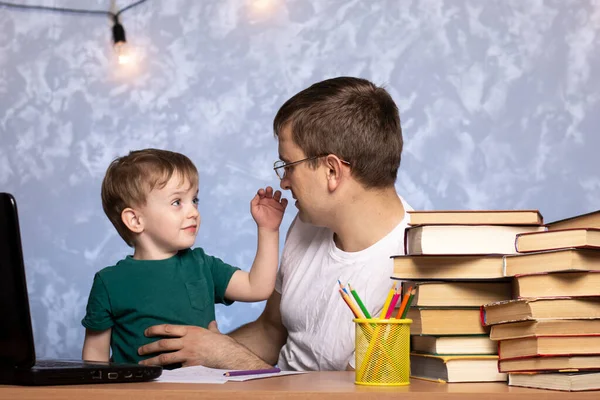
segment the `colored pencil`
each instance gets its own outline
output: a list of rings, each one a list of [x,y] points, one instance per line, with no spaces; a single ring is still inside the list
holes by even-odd
[[[255,375],[259,374],[278,373],[282,371],[279,368],[275,367],[273,368],[264,369],[250,370],[246,370],[232,371],[226,372],[222,375],[227,376],[236,376]]]
[[[404,311],[403,312],[401,319],[405,319],[412,302],[416,293],[416,288],[415,288],[411,290],[411,293]]]
[[[401,319],[401,315],[402,316],[407,303],[411,293],[412,287],[409,287],[404,294],[403,299],[400,306],[397,314],[395,318],[397,319]]]
[[[389,319],[397,303],[400,294],[396,291],[393,296],[391,301],[388,307],[388,309],[385,316],[385,319]]]
[[[390,290],[383,306],[382,311],[380,315],[380,319],[384,319],[385,316],[392,299],[395,292],[396,286],[396,285],[395,281]]]
[[[346,293],[344,293],[342,289],[339,289],[340,294],[356,318],[364,318],[364,317],[361,313],[361,311],[357,308],[349,297]]]
[[[366,318],[371,319],[371,316],[356,291],[351,287],[350,283],[348,283],[348,288],[349,288],[352,295]]]
[[[340,289],[342,289],[346,295],[349,295],[348,291],[343,285],[339,279],[338,278],[338,283],[340,287]]]

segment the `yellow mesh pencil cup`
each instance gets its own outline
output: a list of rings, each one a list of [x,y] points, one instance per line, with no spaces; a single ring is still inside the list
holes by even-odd
[[[358,318],[353,320],[355,324],[355,383],[361,385],[384,386],[401,386],[409,384],[410,366],[410,329],[411,319],[368,319]]]

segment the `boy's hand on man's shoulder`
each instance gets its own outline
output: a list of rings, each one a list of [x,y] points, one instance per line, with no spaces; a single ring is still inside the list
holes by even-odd
[[[251,213],[259,228],[265,228],[274,230],[278,230],[288,203],[287,198],[282,198],[282,194],[280,190],[273,191],[273,187],[267,186],[268,187],[259,189],[251,202]]]

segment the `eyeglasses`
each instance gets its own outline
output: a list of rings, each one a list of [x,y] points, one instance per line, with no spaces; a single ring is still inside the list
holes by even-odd
[[[303,162],[320,158],[328,156],[326,155],[318,155],[320,156],[315,156],[287,163],[281,160],[275,161],[273,169],[277,175],[281,180],[285,178],[288,168],[292,166]],[[350,166],[350,162],[344,160],[340,160],[341,162]]]

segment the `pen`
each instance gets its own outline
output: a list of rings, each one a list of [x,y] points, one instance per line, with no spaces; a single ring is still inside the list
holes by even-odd
[[[236,376],[253,375],[264,374],[273,373],[277,373],[281,372],[280,368],[274,367],[272,368],[263,369],[251,370],[246,370],[232,371],[226,372],[222,375],[227,376]]]

